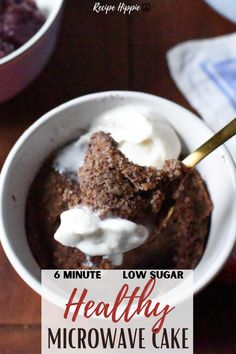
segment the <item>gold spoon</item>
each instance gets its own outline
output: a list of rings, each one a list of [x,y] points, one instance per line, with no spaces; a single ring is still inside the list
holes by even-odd
[[[194,168],[200,161],[217,148],[236,134],[236,118],[235,118],[218,132],[215,134],[208,140],[193,152],[185,158],[182,162],[184,165],[190,168]]]
[[[236,134],[236,118],[235,118],[218,132],[215,134],[208,140],[193,152],[185,158],[182,162],[185,166],[191,169],[195,167],[198,163],[213,151],[232,137]],[[174,210],[174,206],[171,206],[168,211],[161,224],[165,226],[167,222],[172,214]]]

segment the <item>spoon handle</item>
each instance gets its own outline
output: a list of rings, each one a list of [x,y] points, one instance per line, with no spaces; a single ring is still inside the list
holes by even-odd
[[[236,134],[236,118],[235,118],[218,132],[215,134],[207,141],[193,152],[185,158],[182,162],[185,165],[190,168],[192,168],[196,166],[199,162],[209,154],[218,147]]]

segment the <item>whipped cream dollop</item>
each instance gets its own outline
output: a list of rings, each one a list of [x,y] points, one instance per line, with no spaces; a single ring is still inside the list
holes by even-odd
[[[152,166],[158,168],[162,168],[164,161],[168,159],[177,159],[180,154],[181,148],[180,140],[176,133],[167,120],[145,106],[127,105],[112,109],[97,117],[91,125],[87,133],[83,135],[75,142],[67,146],[59,152],[54,161],[54,168],[61,173],[68,173],[77,174],[78,170],[83,164],[89,141],[92,134],[99,131],[103,131],[111,134],[111,135],[118,144],[118,147],[127,158],[133,163],[144,166]]]
[[[143,226],[135,223],[128,220],[116,217],[112,218],[108,218],[101,220],[97,214],[87,207],[81,206],[63,212],[60,217],[61,219],[61,223],[54,236],[56,240],[65,246],[73,247],[77,248],[85,254],[89,256],[104,256],[110,258],[114,266],[122,264],[123,257],[123,253],[133,249],[143,244],[148,239],[148,230]]]

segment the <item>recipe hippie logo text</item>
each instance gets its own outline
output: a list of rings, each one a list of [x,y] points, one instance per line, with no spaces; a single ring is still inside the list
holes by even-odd
[[[102,4],[99,2],[95,2],[93,8],[93,12],[98,13],[104,13],[107,15],[110,13],[117,12],[121,13],[125,15],[127,14],[129,15],[133,13],[144,12],[149,12],[151,9],[151,4],[146,2],[142,4],[135,4],[129,5],[124,2],[120,2],[116,5],[110,4]]]

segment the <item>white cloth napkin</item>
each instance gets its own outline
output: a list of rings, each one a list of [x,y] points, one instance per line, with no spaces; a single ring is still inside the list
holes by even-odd
[[[236,116],[236,33],[215,38],[200,40],[192,40],[178,45],[171,49],[167,53],[167,59],[169,68],[171,75],[177,86],[182,92],[190,103],[211,128],[216,131],[220,129]],[[236,137],[234,137],[226,144],[236,163]]]

